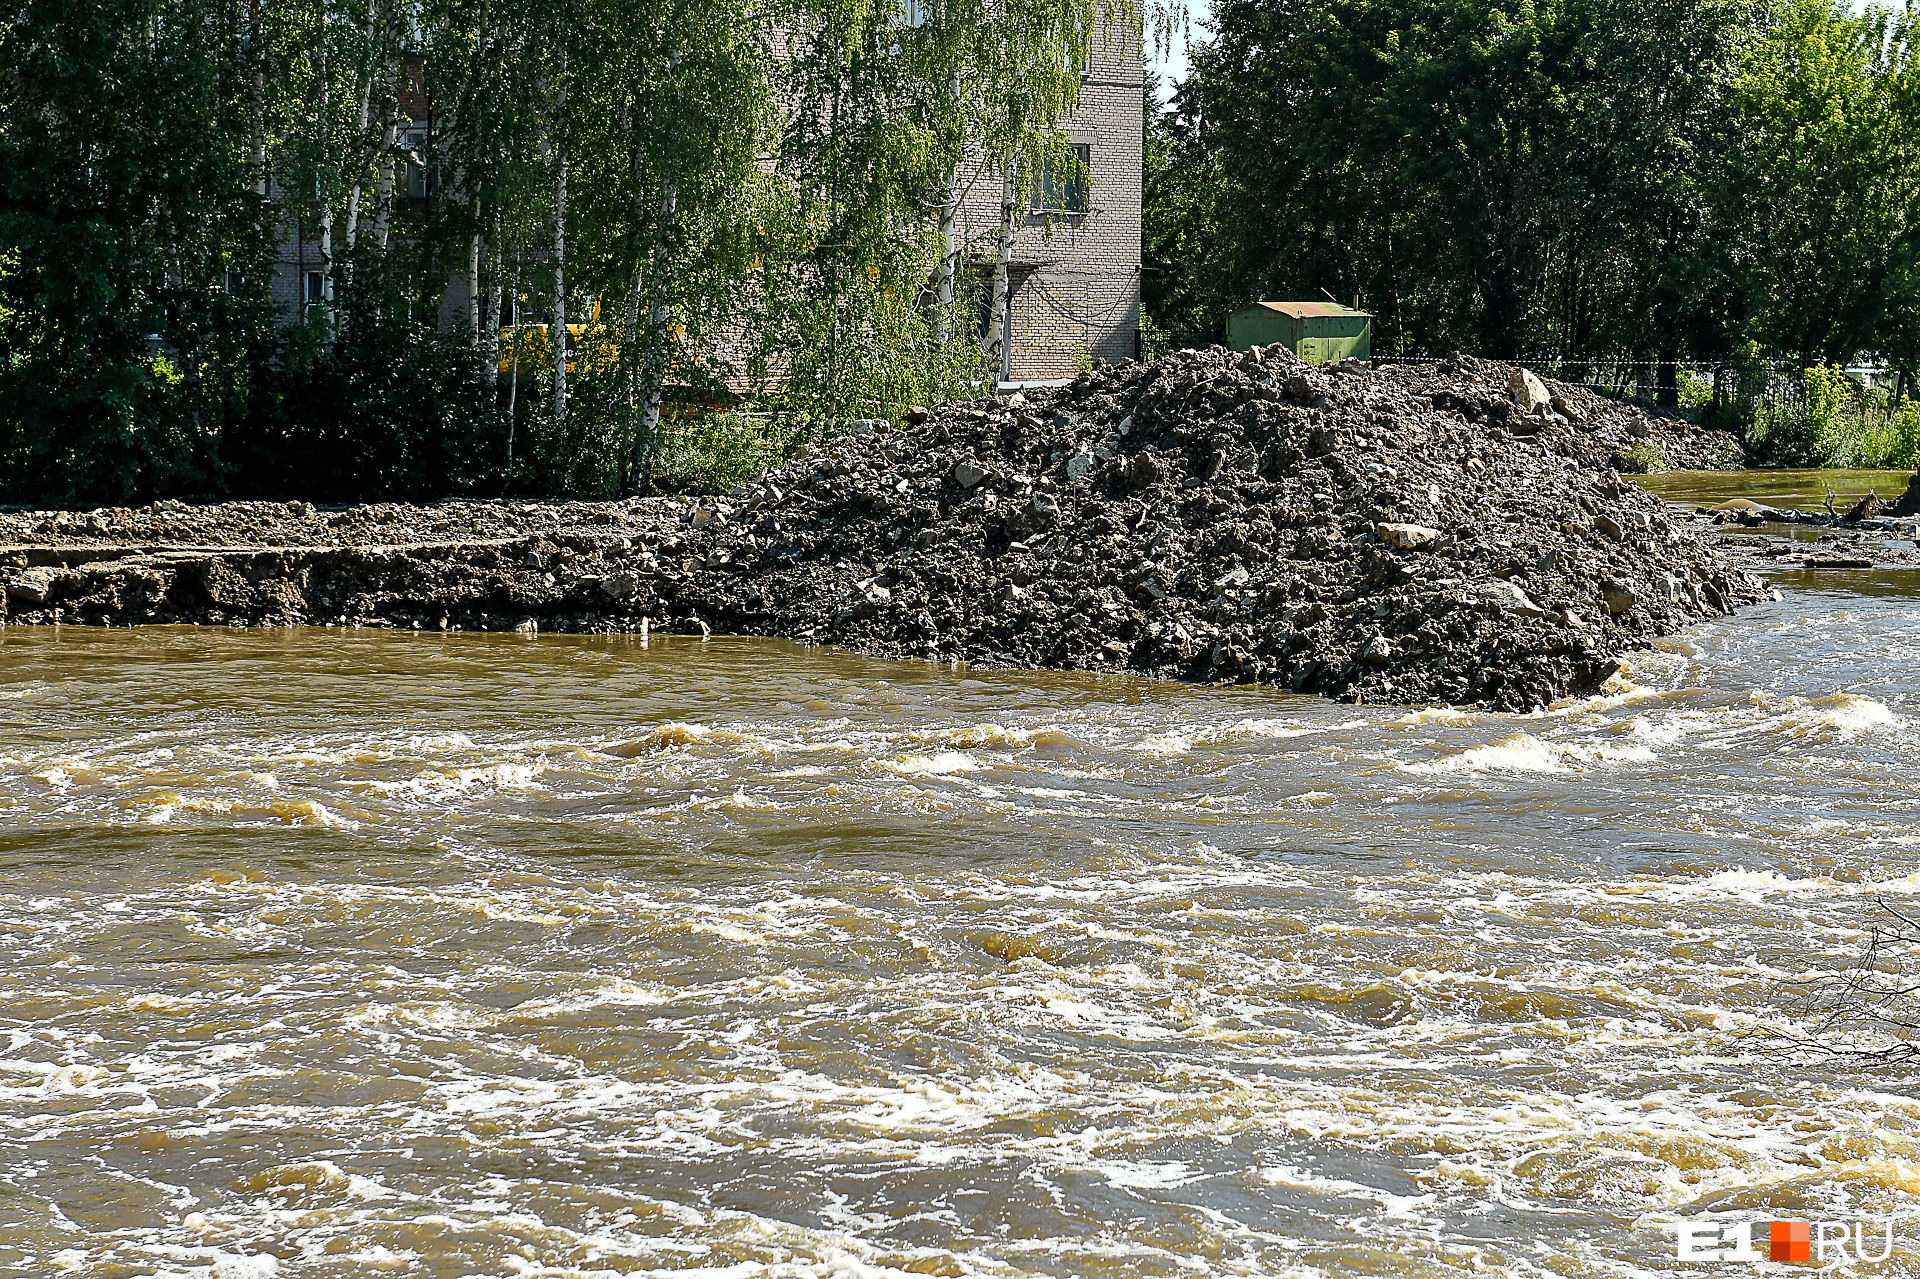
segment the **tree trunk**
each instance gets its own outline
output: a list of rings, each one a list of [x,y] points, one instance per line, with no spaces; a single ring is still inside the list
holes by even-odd
[[[499,247],[499,219],[497,211],[493,217],[488,243],[491,265],[492,287],[489,294],[488,307],[482,318],[483,327],[488,340],[479,341],[482,358],[496,379],[501,353],[502,288],[500,256],[496,251]]]
[[[632,278],[622,317],[621,354],[627,389],[627,411],[631,422],[639,403],[640,370],[632,355],[640,344],[639,313],[645,278],[645,273],[636,244],[630,267]],[[644,219],[642,185],[644,170],[644,151],[639,135],[634,132],[633,101],[623,103],[621,125],[632,140],[629,158],[629,179],[632,189],[632,224],[636,238]],[[635,482],[637,458],[629,457],[627,480],[629,484]]]
[[[553,401],[556,426],[564,425],[567,393],[567,353],[568,343],[565,272],[566,260],[565,238],[568,192],[568,153],[564,137],[556,138],[556,175],[553,241],[554,265],[552,350],[554,359],[554,380]],[[562,85],[557,103],[559,111],[565,113],[565,89]],[[564,77],[564,57],[561,71]]]
[[[249,6],[249,60],[252,64],[249,86],[249,107],[251,118],[251,159],[256,193],[263,197],[268,196],[264,109],[264,94],[265,78],[264,61],[266,54],[262,31],[261,7],[258,0],[252,0]]]
[[[399,139],[401,100],[406,72],[404,59],[396,59],[391,97],[387,102],[386,122],[383,126],[379,166],[375,173],[378,186],[376,200],[379,211],[380,247],[384,251],[391,247],[392,218],[396,184],[396,155]]]
[[[320,295],[321,313],[332,329],[332,210],[330,177],[316,180],[315,197],[320,213],[320,240],[319,245],[321,284]],[[321,84],[320,116],[323,121],[330,119],[331,86],[328,53],[323,43],[319,59],[319,76]],[[330,149],[323,144],[321,152],[322,171],[331,175]],[[298,286],[304,291],[304,275]]]
[[[493,337],[493,368],[497,374],[501,352],[501,322],[507,315],[500,305],[501,276],[499,272],[499,253],[493,253],[493,295],[490,299],[490,310],[493,314],[488,316],[488,331]],[[487,238],[489,248],[499,248],[499,212],[493,215],[493,234]],[[516,266],[513,278],[516,299],[520,286],[520,272]]]
[[[347,204],[345,229],[349,258],[349,271],[357,244],[358,225],[365,167],[364,163],[354,163],[354,175]],[[360,79],[356,123],[353,146],[357,160],[364,141],[370,117],[370,99],[373,75],[371,64]],[[373,39],[373,17],[370,9],[365,40],[370,47]]]
[[[375,174],[377,219],[380,247],[384,251],[390,247],[394,178],[394,150],[397,144],[398,131],[397,102],[382,128],[378,167]]]
[[[484,351],[481,296],[481,237],[478,231],[479,209],[476,202],[474,223],[475,228],[470,235],[468,249],[467,274],[468,294],[468,319],[471,339],[477,351]]]
[[[514,280],[512,284],[515,313],[512,323],[509,402],[508,407],[509,429],[507,444],[506,480],[510,483],[513,461],[517,407],[517,395],[520,367],[520,339],[521,319],[519,308],[521,277],[519,252],[516,248]]]
[[[635,447],[641,452],[635,470],[639,489],[649,488],[662,414],[667,351],[670,342],[672,245],[677,225],[678,185],[671,176],[665,180],[658,209],[656,231],[648,282],[653,295],[646,324],[646,352],[641,373],[641,420]]]

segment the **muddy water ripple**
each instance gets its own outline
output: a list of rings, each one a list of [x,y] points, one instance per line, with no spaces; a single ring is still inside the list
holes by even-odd
[[[1877,594],[1794,594],[1641,655],[1610,694],[1529,717],[1342,706],[1265,691],[885,663],[769,642],[324,632],[0,630],[0,1273],[110,1276],[1071,1275],[1620,1274],[1670,1270],[1674,1214],[1920,1213],[1920,1106],[1909,1078],[1769,1052],[1765,1030],[1795,1016],[1794,982],[1857,953],[1874,899],[1920,896],[1920,730],[1910,674],[1920,657],[1920,600],[1896,584]]]

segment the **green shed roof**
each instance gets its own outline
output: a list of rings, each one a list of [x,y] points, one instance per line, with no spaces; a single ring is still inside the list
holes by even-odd
[[[1260,301],[1251,306],[1267,309],[1298,319],[1326,317],[1343,317],[1347,316],[1371,318],[1369,313],[1340,305],[1336,303],[1305,301],[1293,302]]]

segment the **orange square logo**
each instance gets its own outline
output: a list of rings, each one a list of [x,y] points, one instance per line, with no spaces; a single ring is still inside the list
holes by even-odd
[[[1807,1263],[1811,1261],[1810,1246],[1810,1223],[1805,1221],[1773,1221],[1770,1225],[1770,1259],[1775,1261]]]

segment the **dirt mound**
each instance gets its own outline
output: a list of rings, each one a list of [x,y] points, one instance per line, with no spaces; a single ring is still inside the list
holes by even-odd
[[[1763,597],[1766,587],[1669,522],[1661,502],[1621,479],[1613,463],[1636,441],[1705,454],[1728,441],[1504,366],[1462,359],[1376,371],[1357,365],[1310,367],[1279,348],[1238,355],[1216,348],[1084,375],[1062,390],[948,406],[901,429],[866,430],[827,446],[701,513],[685,575],[671,583],[671,609],[723,629],[845,644],[865,651],[1003,664],[1139,671],[1179,678],[1262,682],[1365,701],[1473,703],[1520,710],[1599,688],[1622,650]]]
[[[1463,360],[1385,370],[1309,367],[1281,350],[1239,356],[1217,349],[1086,374],[1058,391],[948,406],[899,427],[871,423],[724,501],[671,499],[614,503],[462,503],[321,510],[296,502],[0,515],[0,612],[13,622],[327,624],[489,629],[733,631],[843,644],[872,653],[1015,665],[1139,671],[1190,679],[1259,682],[1366,701],[1463,703],[1522,709],[1598,688],[1623,649],[1758,599],[1767,588],[1670,523],[1661,502],[1620,479],[1615,463],[1638,443],[1684,458],[1728,447],[1709,433],[1499,365]]]

